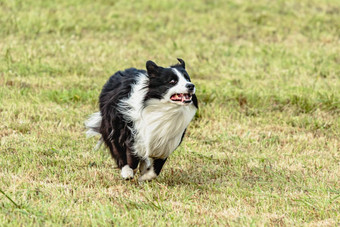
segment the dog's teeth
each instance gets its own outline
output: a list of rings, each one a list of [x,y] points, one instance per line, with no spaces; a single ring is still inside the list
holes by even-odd
[[[175,93],[177,94],[173,94],[171,97],[172,102],[173,101],[180,102],[187,102],[191,101],[192,97],[192,95],[188,93]]]

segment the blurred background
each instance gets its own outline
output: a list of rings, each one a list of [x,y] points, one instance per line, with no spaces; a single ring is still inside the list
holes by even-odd
[[[145,225],[161,224],[268,225],[313,224],[334,226],[339,223],[339,199],[340,73],[340,2],[336,0],[269,1],[219,0],[158,1],[60,0],[55,1],[37,0],[0,0],[0,188],[21,206],[17,207],[4,197],[0,197],[0,224],[22,224],[103,225],[109,223]],[[175,64],[178,57],[185,60],[188,72],[196,86],[200,109],[190,126],[185,141],[170,159],[158,180],[142,187],[136,182],[122,182],[107,151],[92,152],[96,140],[85,140],[83,121],[98,108],[98,96],[105,81],[116,71],[131,67],[144,69],[146,60],[152,60],[163,67]]]

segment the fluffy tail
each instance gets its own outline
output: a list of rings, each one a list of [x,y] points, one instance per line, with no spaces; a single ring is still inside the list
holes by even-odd
[[[100,129],[102,118],[101,113],[99,112],[95,112],[97,113],[92,114],[86,122],[85,120],[85,125],[88,130],[87,129],[86,134],[87,138],[92,137],[97,135],[101,135],[99,131]],[[103,142],[102,136],[98,142],[94,149],[94,150],[98,150],[101,146]]]

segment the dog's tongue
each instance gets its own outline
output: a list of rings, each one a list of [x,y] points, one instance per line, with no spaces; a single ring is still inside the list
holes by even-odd
[[[182,94],[176,94],[172,96],[171,99],[171,100],[176,101],[183,101],[184,97]]]
[[[182,94],[174,94],[173,97],[172,95],[170,99],[173,101],[182,102],[186,102],[191,101],[191,98],[189,94],[184,94],[180,93]]]

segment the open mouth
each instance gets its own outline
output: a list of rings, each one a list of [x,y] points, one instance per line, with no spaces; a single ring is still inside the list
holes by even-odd
[[[192,99],[192,95],[188,93],[177,93],[173,95],[170,98],[171,101],[179,103],[191,103]]]

